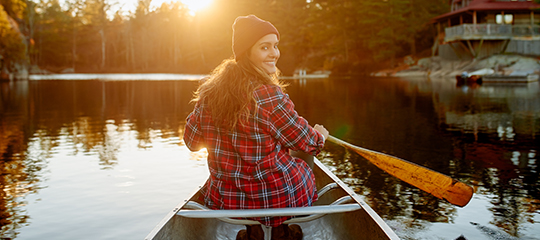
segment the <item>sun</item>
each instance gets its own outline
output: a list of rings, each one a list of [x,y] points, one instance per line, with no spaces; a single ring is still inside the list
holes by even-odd
[[[182,0],[180,1],[184,4],[194,13],[204,8],[209,6],[211,4],[212,0]]]

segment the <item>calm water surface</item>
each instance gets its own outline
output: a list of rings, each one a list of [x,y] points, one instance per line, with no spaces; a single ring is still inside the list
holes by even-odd
[[[179,77],[148,75],[117,76],[99,80],[87,80],[95,77],[72,77],[80,80],[34,80],[11,83],[0,81],[0,239],[143,239],[156,224],[199,184],[205,179],[208,174],[204,152],[190,153],[182,142],[181,136],[186,117],[193,108],[189,101],[198,84],[195,77]],[[354,79],[324,79],[290,80],[287,90],[296,105],[296,110],[312,124],[322,123],[333,135],[360,146],[403,158],[451,176],[475,187],[476,192],[469,205],[460,208],[433,197],[387,174],[353,152],[330,143],[318,157],[368,202],[403,239],[454,239],[462,235],[468,239],[540,239],[540,181],[538,175],[540,140],[540,83],[505,85],[457,86],[453,80],[381,78],[358,78]]]

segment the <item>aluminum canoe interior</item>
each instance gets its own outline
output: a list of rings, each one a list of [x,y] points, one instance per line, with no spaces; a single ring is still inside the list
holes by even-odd
[[[316,178],[317,189],[325,191],[315,203],[313,207],[282,209],[290,212],[280,212],[280,209],[269,209],[266,213],[272,216],[288,214],[301,215],[291,221],[302,221],[297,223],[302,229],[304,235],[303,239],[345,240],[350,239],[357,240],[400,239],[394,232],[370,206],[365,203],[354,191],[345,184],[317,159],[315,159],[314,173]],[[205,239],[234,240],[238,231],[246,228],[242,223],[235,222],[231,223],[226,220],[237,221],[230,218],[222,220],[224,216],[237,218],[239,216],[252,216],[250,210],[193,210],[195,205],[203,205],[197,200],[200,192],[196,191],[187,198],[183,200],[177,207],[170,211],[148,235],[145,240]],[[336,204],[345,199],[346,203]],[[256,215],[262,213],[256,210]],[[310,217],[316,219],[310,221]]]

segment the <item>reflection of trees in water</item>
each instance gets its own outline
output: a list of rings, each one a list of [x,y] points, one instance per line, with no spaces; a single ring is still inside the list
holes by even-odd
[[[0,199],[0,238],[15,238],[18,234],[18,229],[28,224],[29,217],[23,207],[26,203],[23,198],[30,193],[36,193],[40,188],[40,184],[43,180],[41,176],[45,163],[45,156],[44,151],[32,152],[27,149],[33,148],[40,149],[40,144],[51,148],[53,140],[47,139],[41,143],[32,136],[33,131],[28,128],[30,124],[29,115],[32,107],[28,103],[28,99],[24,98],[28,90],[27,85],[21,84],[0,82]]]
[[[539,180],[535,170],[531,171],[530,166],[517,166],[510,163],[512,162],[497,162],[497,156],[490,159],[482,158],[485,160],[476,164],[483,165],[491,164],[489,166],[483,167],[483,171],[477,175],[480,179],[478,192],[484,194],[489,197],[492,205],[489,209],[493,214],[493,218],[490,223],[503,229],[514,236],[519,236],[519,231],[524,223],[534,223],[534,213],[539,210],[540,202],[538,193],[539,189]],[[476,157],[485,157],[485,155]],[[499,160],[503,159],[501,155]]]
[[[109,168],[117,164],[117,154],[125,140],[126,134],[137,134],[136,138],[139,142],[138,147],[149,147],[154,139],[178,136],[179,126],[192,108],[188,103],[196,86],[193,82],[136,82],[66,81],[30,81],[28,82],[0,83],[0,148],[0,238],[16,238],[18,229],[29,223],[30,216],[24,210],[24,196],[38,191],[43,180],[43,170],[46,166],[46,159],[52,157],[58,152],[55,148],[62,146],[62,152],[75,156],[79,154],[94,154],[99,157],[100,165],[104,168]],[[181,144],[179,137],[175,137],[172,144]]]
[[[527,211],[527,205],[531,203],[521,202],[524,197],[520,197],[523,195],[519,189],[514,186],[506,189],[497,189],[498,191],[491,198],[490,202],[493,206],[488,209],[493,213],[493,219],[490,223],[500,228],[504,229],[513,236],[517,236],[521,225],[527,222],[534,223],[533,214]]]
[[[491,205],[488,209],[492,212],[492,219],[490,223],[504,230],[514,236],[518,236],[523,224],[534,223],[534,216],[540,202],[540,180],[538,176],[538,158],[537,154],[538,146],[535,139],[528,139],[531,135],[520,132],[508,137],[506,133],[500,131],[494,132],[486,128],[473,133],[461,133],[454,143],[454,160],[466,163],[470,172],[470,178],[477,184],[477,193],[489,196]]]
[[[27,224],[29,217],[23,207],[26,203],[22,198],[31,193],[35,193],[40,189],[39,185],[42,181],[41,173],[45,164],[43,151],[30,153],[26,148],[39,148],[40,143],[35,141],[28,144],[29,139],[24,138],[23,122],[0,115],[0,238],[15,238],[18,234],[17,230]],[[43,143],[44,146],[53,146],[47,139],[47,144]]]
[[[325,125],[331,133],[338,134],[341,127],[347,126],[345,133],[337,136],[363,147],[379,151],[383,150],[390,154],[419,164],[468,183],[473,183],[480,194],[492,197],[492,202],[486,206],[492,213],[493,224],[516,236],[525,223],[531,223],[540,205],[540,181],[538,177],[538,154],[540,143],[540,96],[536,88],[483,88],[481,92],[464,92],[454,89],[433,89],[431,85],[397,84],[383,80],[373,81],[362,79],[366,81],[357,83],[332,81],[326,90],[292,88],[291,96],[308,119],[326,118]],[[385,173],[356,154],[347,154],[344,149],[328,144],[325,148],[325,163],[334,168],[334,172],[358,193],[365,196],[368,203],[381,215],[387,219],[402,218],[411,220],[410,227],[423,220],[431,222],[452,222],[456,215],[456,207],[433,197]],[[333,96],[325,99],[326,103],[319,104],[317,100],[320,95]],[[326,104],[330,107],[323,107],[325,113],[320,115],[313,113]]]
[[[489,144],[456,142],[454,159],[447,163],[454,166],[449,169],[456,168],[454,177],[467,182],[474,182],[477,186],[477,194],[483,194],[490,198],[490,205],[486,206],[492,213],[492,219],[490,223],[504,230],[514,236],[518,236],[523,224],[535,222],[534,218],[540,208],[540,180],[538,175],[537,156],[534,150],[530,150],[529,146],[510,148]],[[365,197],[365,201],[379,214],[389,221],[398,218],[401,225],[405,227],[417,229],[422,228],[422,222],[439,222],[452,223],[457,216],[457,207],[434,197],[389,175],[358,155],[338,146],[328,144],[320,156],[325,164],[357,193]]]
[[[440,120],[441,127],[452,134],[454,139],[454,161],[463,163],[467,167],[463,173],[470,173],[470,179],[477,184],[477,193],[487,195],[491,200],[489,209],[492,213],[492,224],[517,237],[524,223],[533,223],[534,209],[538,209],[540,201],[540,182],[538,176],[538,160],[540,125],[540,99],[538,83],[522,85],[517,84],[507,85],[486,85],[470,91],[462,91],[458,89],[451,91],[440,91],[433,97],[435,108]]]
[[[58,134],[64,138],[65,138],[64,144],[69,145],[72,151],[71,155],[75,156],[80,153],[85,154],[90,154],[94,148],[95,149],[103,144],[107,132],[105,127],[100,121],[88,116],[82,116],[74,119],[60,130]]]
[[[103,132],[103,137],[101,142],[94,148],[98,153],[100,161],[100,165],[104,166],[104,168],[110,168],[117,164],[118,159],[117,158],[117,154],[120,148],[121,142],[122,141],[121,132],[118,131],[119,128],[116,124],[115,126],[113,121],[107,121],[107,123],[104,127]]]

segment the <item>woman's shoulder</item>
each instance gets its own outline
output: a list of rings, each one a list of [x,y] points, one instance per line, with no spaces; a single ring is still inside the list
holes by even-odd
[[[285,103],[288,98],[288,95],[284,93],[281,87],[277,85],[261,85],[255,89],[254,93],[254,97],[256,101],[258,106],[268,110],[273,111],[276,107]]]
[[[257,101],[270,101],[280,99],[282,99],[285,95],[281,87],[276,85],[259,85],[254,91],[254,96]]]

